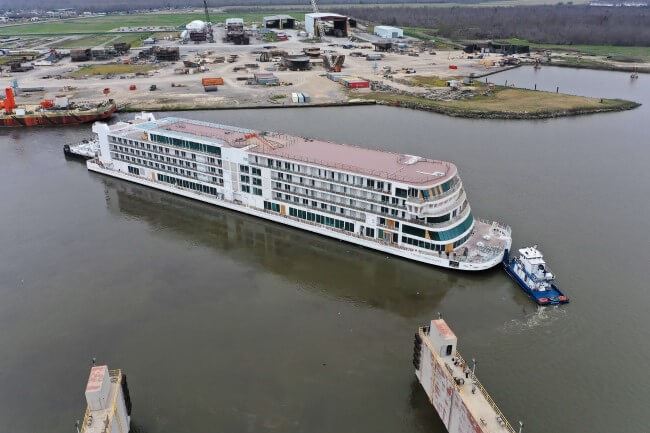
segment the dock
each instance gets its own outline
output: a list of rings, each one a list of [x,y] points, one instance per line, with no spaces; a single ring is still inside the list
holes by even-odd
[[[77,423],[77,433],[128,433],[130,429],[131,401],[125,374],[120,370],[109,370],[106,365],[92,366],[85,392],[87,405],[82,424]]]
[[[457,350],[457,337],[443,319],[434,319],[428,326],[420,327],[415,335],[413,361],[416,376],[449,433],[517,433],[475,375],[475,365],[468,365]],[[523,424],[519,423],[519,433],[521,433]]]

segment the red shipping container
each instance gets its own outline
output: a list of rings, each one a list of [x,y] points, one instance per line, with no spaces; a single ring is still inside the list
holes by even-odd
[[[202,79],[202,85],[205,86],[210,86],[223,85],[224,81],[222,77],[217,77],[207,78],[207,77]]]
[[[352,81],[348,82],[348,87],[351,88],[368,88],[370,87],[370,83],[367,81]]]

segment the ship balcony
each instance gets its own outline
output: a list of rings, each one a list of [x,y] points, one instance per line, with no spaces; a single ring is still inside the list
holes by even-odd
[[[405,207],[393,204],[389,202],[377,201],[362,195],[356,194],[352,194],[321,187],[309,185],[291,180],[278,178],[272,176],[272,181],[279,182],[297,187],[334,195],[347,199],[351,199],[377,206],[378,208],[382,206],[392,208],[401,211],[406,211]],[[379,209],[372,211],[367,208],[364,209],[368,212],[379,213]]]
[[[365,209],[341,203],[320,198],[291,191],[284,190],[273,187],[272,190],[283,195],[287,194],[305,199],[313,200],[342,208],[364,213],[364,217],[355,217],[330,211],[329,207],[326,209],[316,208],[308,204],[305,204],[301,202],[294,202],[283,197],[279,198],[272,196],[272,199],[281,201],[293,205],[312,209],[313,211],[324,212],[329,214],[336,215],[342,218],[347,218],[362,222],[366,222],[365,216],[365,212],[369,212]]]
[[[403,221],[408,223],[420,225],[424,227],[431,228],[444,228],[450,226],[454,224],[460,220],[464,220],[471,211],[471,208],[468,203],[456,216],[450,218],[449,220],[437,223],[421,221],[416,218],[410,219],[404,219]]]
[[[427,198],[419,197],[415,197],[409,196],[406,201],[407,205],[417,206],[421,206],[427,204],[435,204],[441,200],[445,198],[450,196],[458,191],[462,187],[462,183],[459,179],[450,189],[440,194]]]
[[[278,173],[282,173],[286,176],[287,174],[293,177],[297,176],[321,182],[325,182],[333,186],[346,187],[357,192],[338,192],[332,189],[328,189],[320,188],[320,190],[353,196],[357,198],[379,204],[389,205],[389,202],[381,202],[381,195],[386,195],[392,197],[390,192],[381,189],[371,188],[355,183],[342,182],[335,179],[327,178],[299,172],[272,167],[271,178],[280,181],[289,182],[286,178],[282,179],[278,177]],[[296,182],[290,181],[290,183],[316,189],[319,189],[314,186],[306,185]],[[395,207],[405,208],[405,206],[390,205]],[[380,198],[374,198],[375,195]]]

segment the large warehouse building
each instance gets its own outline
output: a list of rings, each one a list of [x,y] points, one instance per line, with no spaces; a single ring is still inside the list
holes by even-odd
[[[310,13],[305,15],[305,31],[311,36],[318,36],[318,28],[317,21],[319,20],[323,22],[325,26],[325,31],[327,35],[338,37],[347,37],[349,33],[350,21],[348,17],[346,16],[334,13]]]
[[[390,26],[374,26],[374,34],[382,38],[403,38],[403,31],[402,29]]]

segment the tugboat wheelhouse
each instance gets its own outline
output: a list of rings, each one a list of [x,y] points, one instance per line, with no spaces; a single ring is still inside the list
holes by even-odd
[[[160,189],[410,259],[440,266],[468,270],[487,269],[499,263],[511,243],[510,229],[498,223],[482,221],[473,217],[462,181],[454,164],[420,157],[366,149],[354,146],[172,117],[156,120],[149,114],[143,114],[130,123],[121,122],[110,126],[99,122],[92,127],[100,143],[100,157],[86,162],[90,170]]]

